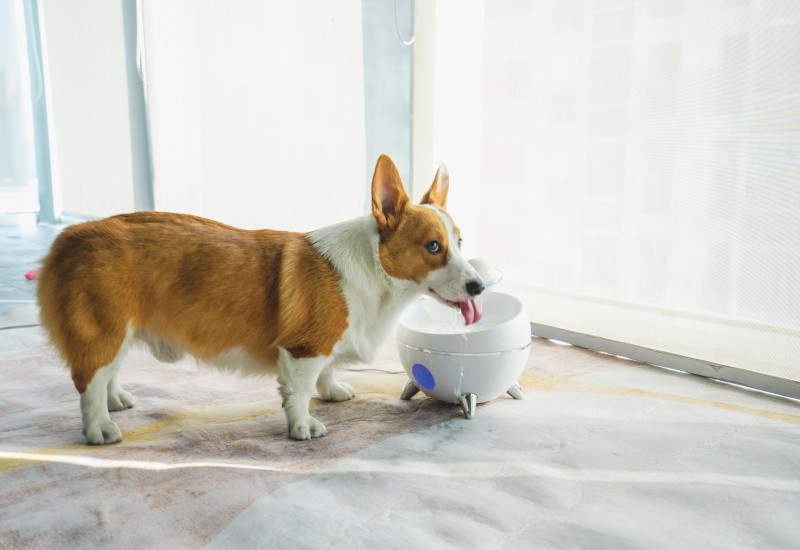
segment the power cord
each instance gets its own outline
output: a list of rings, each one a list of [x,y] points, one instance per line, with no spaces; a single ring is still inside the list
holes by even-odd
[[[404,374],[406,371],[398,370],[400,371],[382,369],[376,368],[341,368],[341,367],[336,370],[348,371],[353,372],[372,372],[388,374]]]
[[[13,325],[4,327],[0,327],[0,331],[16,329],[28,328],[32,328],[42,326],[39,324],[29,324],[25,325]]]

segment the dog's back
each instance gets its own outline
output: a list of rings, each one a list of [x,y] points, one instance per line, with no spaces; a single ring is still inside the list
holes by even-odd
[[[288,349],[297,357],[329,353],[346,327],[347,308],[339,290],[337,273],[312,247],[304,234],[264,230],[246,231],[194,216],[165,213],[143,212],[83,223],[66,228],[57,238],[41,269],[38,289],[42,321],[71,371],[78,391],[84,392],[95,370],[112,362],[130,329],[146,338],[154,336],[203,360],[210,359],[236,346],[266,365],[274,364],[278,346]]]

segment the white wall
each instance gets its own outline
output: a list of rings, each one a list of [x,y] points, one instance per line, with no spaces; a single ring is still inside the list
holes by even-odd
[[[372,174],[365,174],[364,101],[361,7],[360,0],[296,2],[250,0],[218,1],[181,0],[145,2],[148,92],[155,177],[154,186],[155,207],[159,210],[191,212],[243,227],[307,230],[364,214],[363,192]]]

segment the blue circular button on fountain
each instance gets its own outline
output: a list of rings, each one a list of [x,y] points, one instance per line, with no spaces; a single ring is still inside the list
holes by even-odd
[[[415,363],[412,368],[412,373],[416,381],[422,389],[433,390],[435,386],[435,380],[430,370],[423,365],[418,363]]]

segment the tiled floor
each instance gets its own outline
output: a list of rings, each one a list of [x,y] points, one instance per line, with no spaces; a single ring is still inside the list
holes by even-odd
[[[47,252],[50,245],[63,226],[37,225],[30,216],[5,216],[0,219],[0,314],[19,306],[35,302],[35,283],[26,279],[25,274],[38,267],[40,260]]]

